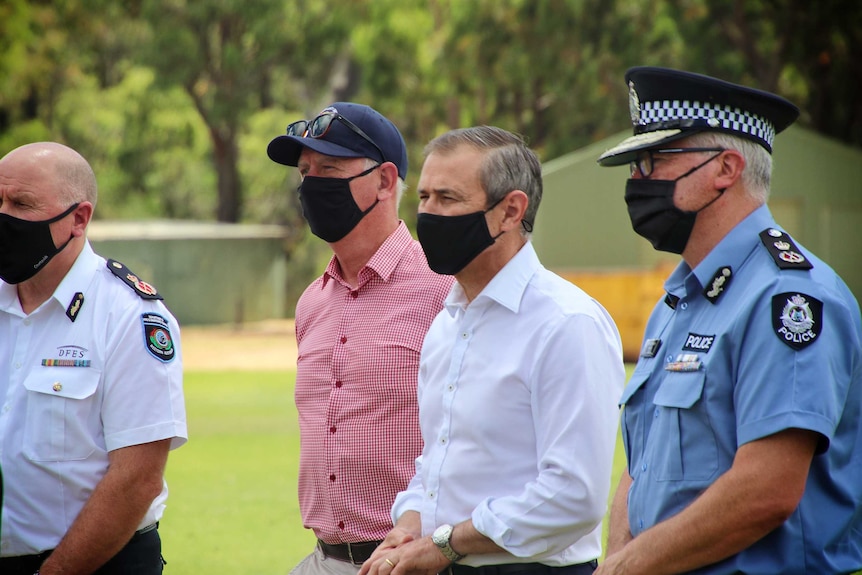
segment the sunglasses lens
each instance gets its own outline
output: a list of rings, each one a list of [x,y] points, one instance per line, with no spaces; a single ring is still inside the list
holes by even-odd
[[[303,137],[307,129],[308,123],[306,120],[299,120],[301,121],[294,122],[288,125],[286,131],[287,135],[292,136]]]
[[[308,135],[313,138],[321,138],[328,130],[334,117],[336,117],[332,114],[321,114],[314,119],[309,127],[309,131]]]

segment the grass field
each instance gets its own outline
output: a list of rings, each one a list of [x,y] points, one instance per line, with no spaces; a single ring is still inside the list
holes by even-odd
[[[240,573],[244,575],[283,575],[313,548],[314,536],[301,525],[296,492],[299,439],[293,392],[295,372],[291,371],[192,371],[185,374],[185,389],[190,439],[189,443],[170,455],[167,472],[170,495],[166,512],[160,528],[166,561],[165,575],[224,575]],[[624,465],[619,446],[616,459],[614,486]]]

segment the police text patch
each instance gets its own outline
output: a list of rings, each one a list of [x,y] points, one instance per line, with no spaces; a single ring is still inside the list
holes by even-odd
[[[156,358],[164,362],[169,362],[174,358],[176,350],[168,326],[168,322],[165,318],[158,314],[152,313],[144,313],[141,317],[144,334],[144,342],[148,352]]]
[[[682,349],[686,351],[690,351],[708,353],[715,339],[715,335],[702,335],[689,332],[684,345]]]
[[[775,333],[781,341],[796,350],[800,350],[815,342],[822,330],[822,317],[823,305],[821,301],[802,293],[789,292],[772,296],[772,321]]]

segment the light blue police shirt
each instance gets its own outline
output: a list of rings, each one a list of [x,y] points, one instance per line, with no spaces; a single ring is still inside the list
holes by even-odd
[[[862,568],[862,322],[858,304],[846,285],[827,265],[780,233],[767,207],[763,205],[734,228],[694,270],[682,261],[664,284],[668,296],[655,307],[646,328],[641,357],[620,401],[624,406],[622,430],[632,484],[628,501],[629,525],[634,536],[683,510],[731,466],[738,446],[790,428],[813,430],[822,436],[799,507],[783,525],[741,553],[694,573],[730,574],[735,572],[773,574],[848,573]],[[780,269],[780,258],[792,262],[806,257],[813,269]]]

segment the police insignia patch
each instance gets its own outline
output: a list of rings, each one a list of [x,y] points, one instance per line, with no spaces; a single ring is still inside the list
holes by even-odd
[[[821,301],[806,294],[790,292],[774,295],[772,301],[772,319],[774,330],[779,339],[787,345],[796,350],[801,350],[814,342],[818,337],[822,328],[822,317],[823,305]]]
[[[144,341],[147,351],[157,359],[163,362],[169,362],[175,357],[175,349],[168,325],[168,320],[159,314],[151,313],[144,313],[141,317],[144,334]]]

